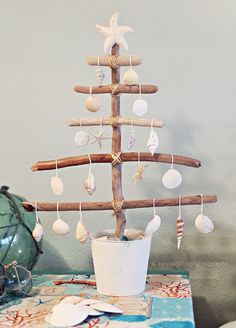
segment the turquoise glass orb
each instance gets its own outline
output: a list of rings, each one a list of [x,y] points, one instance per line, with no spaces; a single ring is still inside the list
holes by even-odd
[[[7,185],[0,188],[0,262],[6,265],[13,261],[17,261],[17,264],[22,266],[30,270],[32,270],[38,259],[41,252],[41,242],[36,242],[32,235],[36,220],[35,213],[26,211],[21,204],[22,202],[26,201],[23,197],[13,194],[9,194]]]

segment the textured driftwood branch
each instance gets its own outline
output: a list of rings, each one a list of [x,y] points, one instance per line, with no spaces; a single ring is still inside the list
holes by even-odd
[[[106,202],[82,202],[81,207],[83,211],[109,210],[113,210],[113,206],[111,200]],[[124,209],[147,208],[153,206],[153,199],[142,199],[140,200],[124,200],[122,208]],[[179,206],[179,196],[174,198],[164,198],[160,199],[156,198],[155,201],[155,206],[158,207]],[[181,205],[201,205],[201,195],[192,195],[190,196],[181,196]],[[37,202],[37,211],[57,211],[57,203]],[[80,203],[74,203],[60,203],[60,211],[79,211]],[[213,203],[217,202],[217,195],[203,195],[203,203]],[[22,204],[25,209],[29,211],[34,211],[35,207],[35,202],[23,202]]]
[[[138,161],[138,156],[140,153],[140,161],[145,161],[165,163],[172,163],[172,155],[170,154],[154,153],[156,154],[152,155],[148,152],[125,152],[120,155],[122,162],[129,162]],[[83,156],[72,157],[57,159],[57,165],[58,169],[67,167],[74,166],[89,164],[89,159],[87,155],[81,155]],[[201,162],[199,160],[188,157],[177,155],[173,155],[173,160],[174,164],[183,165],[197,168],[201,166]],[[41,161],[36,163],[31,167],[32,171],[36,171],[51,170],[55,169],[55,160],[51,160],[49,161]],[[90,154],[90,156],[92,163],[111,163],[113,160],[111,154]]]
[[[115,94],[127,93],[132,94],[138,94],[139,92],[139,85],[133,85],[127,86],[129,85],[118,84],[116,89]],[[113,85],[109,85],[95,86],[92,87],[92,94],[114,93],[114,89],[111,88],[116,84],[114,82]],[[157,86],[153,85],[141,85],[141,93],[144,94],[149,94],[156,93],[158,90]],[[82,86],[78,85],[74,87],[74,91],[78,92],[79,93],[89,94],[90,92],[90,86]]]
[[[117,57],[106,55],[108,56],[103,55],[105,56],[99,56],[99,65],[102,66],[111,66],[111,63],[113,63],[117,66],[129,66],[130,64],[130,56],[117,56]],[[97,66],[98,64],[98,56],[89,56],[87,59],[87,63],[90,65]],[[141,63],[141,58],[136,56],[131,55],[131,62],[132,66],[140,65]]]
[[[152,122],[152,119],[148,119],[130,118],[118,117],[115,119],[117,124],[122,125],[129,125],[133,124],[135,126],[146,127],[150,127]],[[101,118],[76,118],[78,119],[74,119],[67,121],[68,125],[72,127],[76,126],[80,126],[80,122],[82,127],[83,126],[97,126],[101,124]],[[102,119],[102,125],[112,125],[114,121],[110,119],[112,118],[107,117]],[[153,127],[155,127],[160,128],[164,126],[163,122],[159,120],[153,120]]]

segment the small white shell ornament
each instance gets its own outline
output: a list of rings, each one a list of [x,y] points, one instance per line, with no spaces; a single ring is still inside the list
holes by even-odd
[[[138,98],[135,102],[134,100],[132,111],[133,109],[133,113],[134,113],[138,116],[142,116],[147,112],[148,106],[147,101],[142,99],[141,98],[141,85],[139,85],[139,100]]]
[[[79,131],[75,134],[74,141],[76,145],[81,146],[87,145],[89,141],[89,136],[87,132],[81,130]]]
[[[59,203],[57,203],[57,215],[58,219],[53,222],[53,231],[57,234],[62,235],[66,235],[69,231],[70,230],[69,225],[60,218],[59,211]]]
[[[133,85],[138,84],[138,75],[136,71],[131,67],[124,73],[123,79],[123,83],[127,85]]]
[[[83,223],[82,216],[81,205],[81,201],[80,203],[80,219],[77,225],[76,230],[76,238],[83,244],[85,243],[89,235],[89,234],[84,224]]]
[[[156,213],[155,203],[155,199],[153,199],[153,205],[154,215],[153,219],[149,222],[145,230],[145,236],[149,235],[150,236],[160,228],[161,223],[161,219]]]
[[[182,176],[178,171],[173,168],[173,156],[171,153],[172,159],[171,169],[170,169],[163,175],[162,182],[164,186],[168,189],[173,189],[179,186],[182,182]]]
[[[99,66],[96,70],[96,80],[98,85],[101,86],[103,81],[105,77],[105,76],[101,68]]]
[[[95,97],[92,93],[92,87],[90,87],[90,95],[86,98],[85,103],[85,105],[88,110],[88,111],[92,112],[96,112],[100,109],[102,104],[100,99],[96,96]]]
[[[131,134],[129,140],[128,146],[128,150],[130,150],[135,145],[136,139],[136,135],[133,124],[131,124],[132,126]]]
[[[34,229],[32,232],[32,235],[34,239],[38,242],[42,239],[43,235],[44,232],[43,227],[40,222],[40,220],[38,216],[37,207],[37,201],[35,204],[36,223]]]
[[[203,195],[199,195],[201,196],[201,212],[197,217],[195,220],[195,225],[198,231],[202,233],[207,234],[213,231],[214,229],[214,224],[210,218],[203,214],[203,209],[204,197]]]
[[[84,182],[84,188],[88,193],[91,196],[96,189],[95,180],[94,176],[91,171],[91,159],[89,153],[88,155],[90,163],[89,170],[89,174],[87,178]]]
[[[56,176],[52,177],[50,182],[51,188],[54,194],[59,195],[61,195],[63,193],[64,187],[62,179],[59,177],[58,176],[58,171],[57,162],[57,158],[55,161]]]
[[[154,155],[155,151],[159,144],[159,139],[157,134],[153,129],[153,119],[151,125],[151,130],[149,136],[148,143],[147,141],[147,146],[152,155]]]

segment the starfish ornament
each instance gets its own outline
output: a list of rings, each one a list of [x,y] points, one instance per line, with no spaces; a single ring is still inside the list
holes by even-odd
[[[139,166],[138,167],[134,176],[133,175],[134,184],[135,184],[143,178],[142,175],[144,171],[148,166],[149,165],[142,164]]]
[[[118,23],[118,19],[119,15],[120,14],[116,13],[111,16],[110,21],[110,26],[103,26],[96,24],[96,28],[98,32],[102,34],[105,38],[104,45],[104,50],[105,54],[109,54],[113,45],[117,44],[127,51],[128,49],[128,45],[123,35],[124,34],[130,32],[134,32],[134,30],[128,26],[119,26]]]
[[[92,143],[98,142],[100,149],[102,146],[102,140],[109,139],[111,139],[111,137],[106,137],[102,136],[104,135],[104,130],[102,129],[100,129],[98,134],[90,134],[95,138],[88,143],[90,144],[94,144]]]

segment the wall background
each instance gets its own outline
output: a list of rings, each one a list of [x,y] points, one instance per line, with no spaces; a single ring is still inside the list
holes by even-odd
[[[30,167],[35,161],[71,156],[82,153],[99,151],[97,145],[78,150],[72,141],[76,128],[67,128],[66,120],[80,115],[93,116],[84,109],[85,96],[74,93],[72,89],[75,84],[93,84],[95,67],[87,66],[85,59],[87,55],[102,53],[103,38],[95,31],[95,22],[106,26],[112,13],[120,12],[120,25],[129,25],[135,29],[135,34],[127,34],[130,53],[139,55],[143,60],[142,65],[136,68],[142,83],[158,84],[159,94],[148,96],[149,109],[147,117],[160,118],[166,123],[165,128],[158,130],[160,141],[159,151],[187,155],[201,159],[203,166],[199,169],[178,167],[185,181],[177,191],[167,191],[161,184],[161,176],[169,166],[150,163],[143,182],[134,188],[131,179],[137,164],[124,164],[124,195],[130,198],[162,197],[181,194],[216,193],[219,197],[218,204],[205,206],[206,214],[214,219],[215,231],[207,237],[200,234],[194,229],[194,219],[200,210],[198,206],[184,208],[185,234],[181,251],[176,251],[175,220],[178,212],[177,208],[162,208],[159,212],[163,220],[162,227],[153,240],[149,269],[185,269],[190,271],[193,290],[196,319],[199,327],[215,327],[229,320],[236,320],[236,301],[235,297],[236,275],[235,263],[236,209],[236,153],[234,143],[236,135],[235,122],[236,116],[235,99],[236,67],[235,63],[236,39],[236,3],[232,0],[179,1],[159,0],[118,2],[102,0],[95,2],[55,0],[47,1],[9,0],[0,2],[0,41],[1,45],[0,78],[0,141],[1,157],[0,182],[11,186],[12,191],[26,196],[30,200],[47,201],[58,201],[49,188],[49,181],[54,172],[31,173]],[[63,217],[71,226],[71,233],[63,238],[54,235],[51,228],[55,213],[41,213],[41,217],[45,228],[44,253],[36,269],[42,271],[86,271],[92,269],[90,245],[80,246],[73,236],[78,217],[78,213],[63,213]],[[62,169],[60,173],[65,185],[65,194],[58,200],[69,201],[89,200],[81,186],[87,173],[87,167]],[[107,164],[94,167],[97,185],[93,200],[104,200],[111,199],[109,168]],[[113,219],[110,212],[84,213],[87,226],[91,231],[113,227]],[[152,216],[152,209],[127,211],[128,227],[144,228]],[[131,105],[136,96],[121,96],[122,114],[131,115]],[[138,139],[136,149],[145,149],[148,130],[137,127]],[[104,106],[97,116],[109,115],[109,97],[103,96]],[[125,150],[130,129],[123,127],[123,148]],[[103,151],[110,151],[109,141],[105,141]],[[104,69],[108,79],[110,70]]]

